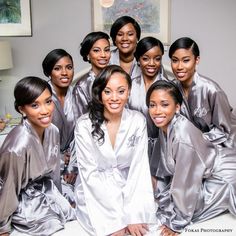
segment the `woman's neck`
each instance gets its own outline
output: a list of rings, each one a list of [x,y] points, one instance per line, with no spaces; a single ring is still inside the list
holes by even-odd
[[[53,84],[53,87],[56,93],[58,99],[62,107],[64,107],[64,103],[65,97],[67,93],[68,89],[68,87],[62,88],[57,86]]]
[[[143,74],[143,78],[145,86],[145,90],[147,91],[154,81],[157,75],[153,76],[155,77],[151,77],[145,76]]]

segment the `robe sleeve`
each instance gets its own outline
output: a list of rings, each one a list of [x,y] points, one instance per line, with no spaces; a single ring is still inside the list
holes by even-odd
[[[88,102],[89,102],[86,94],[82,87],[78,84],[74,87],[73,95],[75,100],[74,108],[75,117],[78,118],[83,114],[85,114],[88,110]]]
[[[0,215],[0,234],[8,232],[8,234],[11,230],[11,221],[12,215],[16,210],[19,204],[18,199],[18,195],[20,194],[22,183],[24,167],[25,163],[23,159],[15,154],[14,152],[8,152],[1,154],[0,159]]]
[[[232,119],[231,121],[232,113],[232,109],[229,104],[227,97],[223,91],[218,91],[216,92],[210,96],[210,103],[212,111],[211,113],[212,119],[210,126],[210,131],[203,134],[214,144],[221,144],[225,142],[228,138],[231,132],[232,126]]]
[[[95,230],[97,235],[108,235],[127,226],[124,215],[123,208],[123,200],[122,191],[121,187],[117,184],[113,177],[113,171],[112,166],[107,166],[107,169],[101,169],[99,168],[97,159],[99,159],[101,154],[96,145],[93,138],[91,134],[91,129],[83,122],[78,121],[75,130],[75,142],[79,173],[78,177],[80,178],[84,194],[85,202],[91,224]]]
[[[140,120],[135,121],[139,124],[139,129],[134,139],[135,145],[133,152],[132,159],[127,180],[126,185],[124,189],[124,208],[126,219],[128,224],[147,223],[156,223],[156,215],[155,217],[156,208],[154,200],[154,195],[151,180],[150,168],[149,164],[148,153],[148,144],[147,129],[145,120]]]
[[[175,154],[174,158],[176,162],[173,177],[170,183],[157,197],[159,208],[157,212],[157,218],[165,225],[171,229],[177,232],[181,232],[185,226],[190,223],[198,202],[204,174],[206,168],[204,163],[199,156],[197,150],[193,147],[187,144],[183,143],[178,143],[173,145],[173,151]]]

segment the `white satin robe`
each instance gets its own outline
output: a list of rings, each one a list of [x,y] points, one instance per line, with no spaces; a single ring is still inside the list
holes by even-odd
[[[222,147],[213,145],[199,129],[194,126],[187,118],[181,115],[176,115],[173,119],[168,127],[166,136],[160,129],[159,137],[160,145],[154,150],[153,155],[157,152],[158,159],[156,176],[165,181],[166,185],[163,189],[157,189],[156,198],[158,204],[157,217],[160,222],[175,231],[181,232],[184,228],[191,223],[204,221],[214,217],[224,212],[229,211],[236,217],[236,153],[234,149],[227,149],[227,152],[222,153]]]
[[[42,145],[37,134],[30,124],[27,120],[23,120],[21,124],[16,127],[9,133],[0,149],[0,234],[6,232],[10,232],[12,228],[22,233],[25,233],[30,235],[47,236],[52,234],[59,230],[63,229],[66,221],[75,219],[75,215],[74,211],[70,206],[67,200],[63,197],[59,191],[60,187],[59,135],[58,130],[54,125],[50,125],[44,132],[44,140]]]
[[[183,103],[181,107],[181,112],[199,128],[203,131],[208,139],[213,143],[217,145],[222,145],[223,147],[234,148],[236,149],[236,116],[232,112],[232,108],[229,103],[226,95],[217,83],[195,72],[191,88],[188,99],[185,98]],[[177,83],[181,90],[184,95],[183,90],[181,83],[178,81]]]
[[[105,122],[101,127],[105,134],[105,140],[103,144],[99,145],[92,136],[92,125],[87,113],[80,117],[77,123],[75,130],[76,150],[78,163],[79,173],[76,185],[77,211],[77,217],[83,227],[85,228],[89,235],[103,236],[108,235],[127,226],[128,224],[143,223],[156,223],[154,197],[152,188],[147,151],[147,138],[146,121],[142,114],[136,111],[124,109],[118,133],[117,134],[114,150],[111,144]]]

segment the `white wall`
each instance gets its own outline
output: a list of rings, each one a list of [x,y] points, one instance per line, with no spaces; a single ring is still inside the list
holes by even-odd
[[[0,37],[0,40],[9,40],[12,46],[14,67],[12,70],[0,71],[0,77],[3,81],[0,84],[0,114],[6,102],[12,111],[13,109],[13,101],[12,92],[15,82],[26,75],[34,75],[44,77],[42,72],[41,65],[43,59],[50,50],[61,47],[71,53],[74,59],[76,72],[89,65],[83,62],[79,54],[79,45],[85,35],[92,30],[91,23],[91,1],[87,0],[31,0],[33,37]],[[234,69],[236,48],[236,29],[235,25],[236,19],[236,0],[171,0],[171,42],[180,37],[185,36],[191,37],[198,43],[201,53],[201,61],[199,67],[199,72],[217,81],[226,93],[232,106],[236,108],[236,98],[234,94],[236,86]],[[163,61],[169,63],[167,52]]]

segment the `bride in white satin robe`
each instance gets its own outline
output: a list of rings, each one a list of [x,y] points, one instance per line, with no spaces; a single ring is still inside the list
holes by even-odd
[[[103,132],[103,142],[102,143],[99,135],[94,135],[94,123],[91,119],[95,113],[91,112],[85,114],[78,119],[75,130],[75,136],[77,157],[79,172],[76,184],[77,212],[77,216],[79,221],[87,232],[88,235],[95,235],[99,236],[110,235],[118,231],[122,231],[124,236],[128,232],[134,223],[138,225],[140,232],[146,232],[147,224],[156,223],[155,214],[155,206],[150,173],[148,160],[147,145],[148,144],[146,123],[145,118],[141,113],[124,108],[128,98],[128,86],[125,77],[128,77],[131,85],[130,77],[118,66],[113,65],[107,67],[95,80],[93,87],[95,93],[99,90],[97,97],[101,97],[104,108],[104,116],[107,119],[100,123],[100,131]],[[120,122],[118,127],[110,126],[117,118]],[[115,139],[112,138],[112,130],[115,130]],[[92,101],[96,100],[94,96]]]

